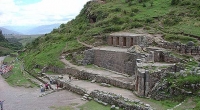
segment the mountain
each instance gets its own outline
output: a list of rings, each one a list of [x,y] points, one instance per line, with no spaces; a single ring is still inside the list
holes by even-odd
[[[35,34],[33,35],[38,34],[45,34],[49,33],[54,29],[58,28],[60,25],[61,24],[53,24],[49,25],[43,25],[36,27],[33,28],[25,31],[24,33],[30,35]]]
[[[26,35],[30,35],[43,34],[49,33],[54,29],[59,27],[61,25],[59,24],[52,24],[50,25],[33,26],[3,26],[8,29],[17,31],[18,32],[22,33]]]
[[[0,27],[0,30],[2,30],[2,33],[5,35],[11,34],[14,35],[22,35],[22,33],[12,30],[7,29],[3,27]]]

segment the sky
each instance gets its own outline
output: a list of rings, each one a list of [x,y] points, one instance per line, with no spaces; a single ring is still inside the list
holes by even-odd
[[[5,26],[33,26],[46,25],[58,23],[66,23],[70,20],[74,18],[78,15],[80,11],[87,2],[91,0],[0,0],[0,27]]]

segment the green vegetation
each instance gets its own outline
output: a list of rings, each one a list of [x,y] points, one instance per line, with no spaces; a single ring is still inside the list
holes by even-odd
[[[110,106],[104,106],[100,104],[96,103],[98,102],[92,101],[90,101],[85,104],[79,107],[80,109],[81,110],[110,110]],[[121,110],[121,109],[120,108],[120,110]]]
[[[5,63],[12,64],[10,63],[16,59],[13,57],[8,56],[6,57],[5,58],[3,62]]]
[[[18,50],[22,48],[22,44],[20,43],[15,39],[14,38],[6,39],[5,38],[3,35],[1,29],[0,32],[0,56],[5,56],[11,53],[15,50]]]
[[[6,80],[7,81],[9,85],[13,86],[17,86],[30,87],[34,87],[37,85],[31,81],[32,76],[31,76],[27,73],[26,72],[21,70],[21,67],[22,65],[20,61],[15,61],[13,64],[13,69],[9,72],[11,72],[10,75],[11,74]],[[6,57],[5,61],[11,62],[10,61],[14,59],[16,59],[11,57]],[[10,73],[7,73],[5,74],[9,74]]]
[[[179,104],[179,102],[175,102],[170,100],[159,101],[151,99],[146,99],[156,104],[157,105],[163,107],[160,109],[166,110],[172,108],[177,105]]]
[[[49,109],[56,110],[75,110],[73,108],[69,106],[59,107],[52,106],[48,108],[51,108]]]

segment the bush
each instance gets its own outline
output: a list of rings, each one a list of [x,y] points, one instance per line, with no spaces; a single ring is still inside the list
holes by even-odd
[[[119,26],[112,26],[104,28],[103,32],[106,33],[119,31],[121,30],[121,27]]]
[[[167,18],[163,21],[164,25],[171,26],[178,24],[181,20],[182,21],[181,17],[175,16]]]
[[[178,5],[180,1],[181,0],[172,0],[171,3],[171,5]]]
[[[117,24],[123,24],[125,22],[120,18],[122,17],[114,16],[111,20],[112,23]]]
[[[135,13],[139,12],[139,9],[135,8],[132,8],[131,11]]]

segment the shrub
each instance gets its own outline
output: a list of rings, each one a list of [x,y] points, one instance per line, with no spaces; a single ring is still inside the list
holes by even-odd
[[[114,16],[111,20],[112,23],[117,24],[122,24],[124,21],[120,18],[122,17]]]
[[[131,11],[135,13],[139,12],[139,9],[135,8],[132,8]]]
[[[171,5],[178,5],[180,1],[181,0],[172,0],[171,3]]]
[[[182,21],[181,17],[176,16],[172,16],[174,17],[166,18],[163,22],[164,24],[168,26],[172,26],[177,24],[181,21]]]

